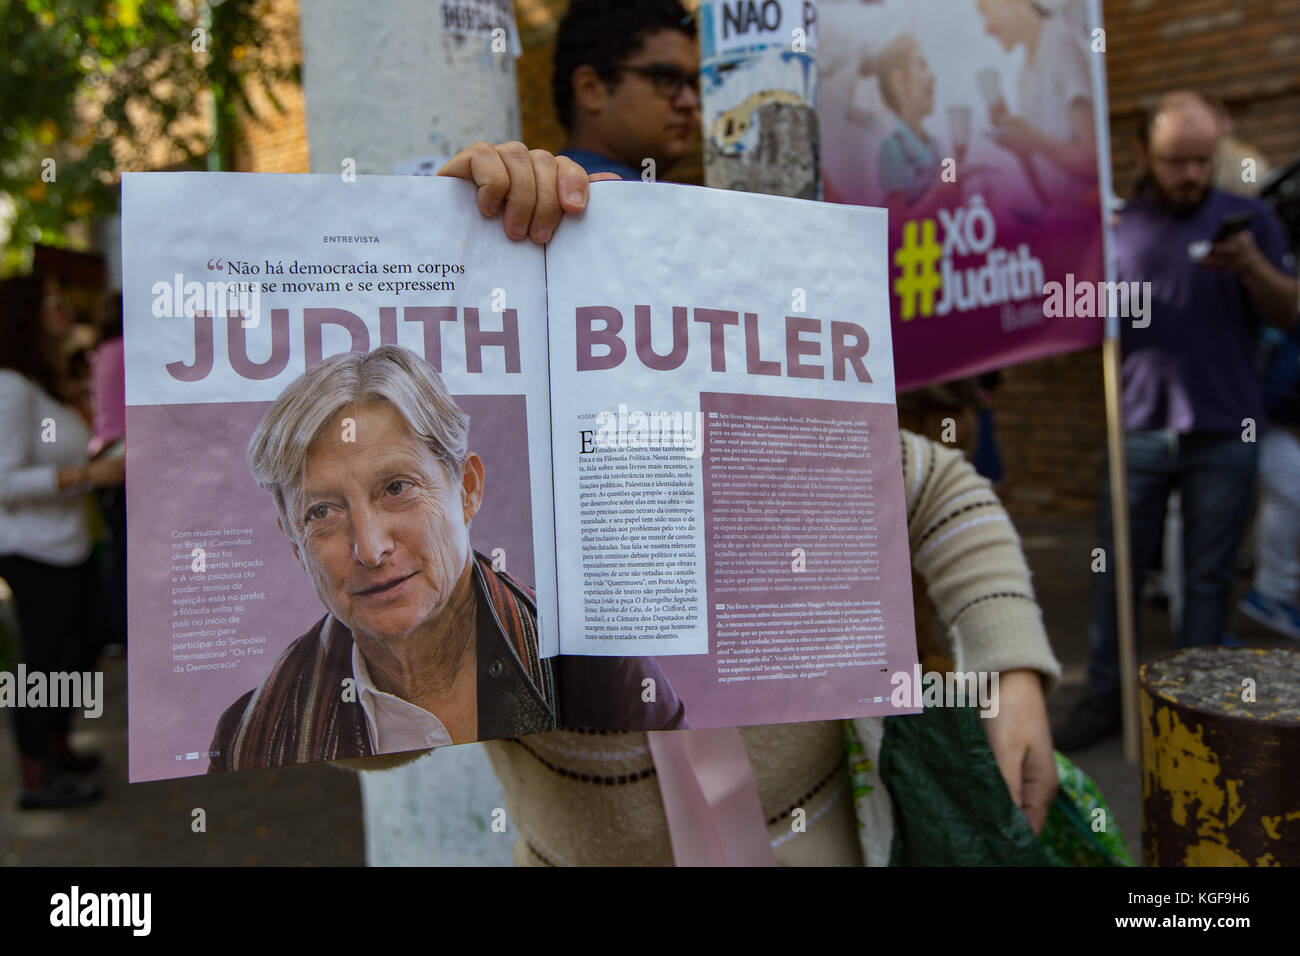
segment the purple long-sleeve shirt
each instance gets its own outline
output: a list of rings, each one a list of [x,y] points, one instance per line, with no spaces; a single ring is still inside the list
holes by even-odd
[[[1190,244],[1211,239],[1223,216],[1248,209],[1255,215],[1250,228],[1256,243],[1271,263],[1289,273],[1295,270],[1283,225],[1262,202],[1213,190],[1199,209],[1184,219],[1176,218],[1145,197],[1131,200],[1120,215],[1114,245],[1118,279],[1127,282],[1151,282],[1147,328],[1132,328],[1132,319],[1121,319],[1123,410],[1126,430],[1171,429],[1184,434],[1240,431],[1245,418],[1264,424],[1262,390],[1254,366],[1257,333],[1262,320],[1238,278],[1229,271],[1207,267],[1189,258]]]

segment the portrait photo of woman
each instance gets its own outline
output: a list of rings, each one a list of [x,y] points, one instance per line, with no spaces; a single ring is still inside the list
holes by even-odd
[[[549,662],[539,658],[536,603],[532,590],[499,571],[469,546],[469,526],[482,503],[486,477],[481,458],[467,447],[469,416],[458,407],[435,370],[412,352],[387,345],[369,353],[345,353],[325,360],[289,386],[269,409],[250,441],[247,457],[254,476],[271,495],[294,558],[308,575],[327,613],[281,655],[261,684],[227,708],[216,729],[210,770],[237,769],[407,751],[547,730],[555,726],[555,698]]]
[[[248,444],[248,463],[255,479],[271,496],[293,560],[306,572],[325,613],[281,654],[260,684],[224,710],[210,746],[210,772],[428,750],[448,745],[540,733],[564,725],[594,730],[686,728],[685,709],[653,658],[541,656],[537,600],[532,588],[501,570],[470,544],[470,526],[482,507],[489,477],[481,457],[469,447],[469,415],[456,403],[437,371],[416,353],[391,345],[329,357],[289,385],[264,414]],[[641,693],[647,677],[658,690],[648,703]],[[566,686],[562,714],[555,685],[562,676]]]

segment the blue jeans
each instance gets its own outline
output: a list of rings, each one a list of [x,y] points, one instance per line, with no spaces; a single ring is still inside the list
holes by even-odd
[[[1235,580],[1237,551],[1250,517],[1258,457],[1257,444],[1243,441],[1239,433],[1180,435],[1170,430],[1130,431],[1125,438],[1135,622],[1140,637],[1139,583],[1160,552],[1168,496],[1175,487],[1180,490],[1183,527],[1183,563],[1185,606],[1177,646],[1218,645],[1226,630]],[[1120,688],[1112,514],[1107,461],[1103,469],[1098,515],[1098,540],[1106,552],[1106,571],[1093,574],[1088,679],[1091,692],[1099,698],[1119,700]]]

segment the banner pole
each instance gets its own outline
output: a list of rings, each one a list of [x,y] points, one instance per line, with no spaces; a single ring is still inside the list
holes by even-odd
[[[1120,378],[1121,352],[1119,338],[1108,336],[1103,345],[1103,362],[1109,460],[1109,477],[1112,507],[1113,571],[1115,578],[1122,708],[1124,757],[1129,764],[1136,764],[1139,758],[1140,740],[1137,706],[1137,660],[1134,622],[1135,617],[1127,492]]]
[[[1122,355],[1119,327],[1120,317],[1107,314],[1102,351],[1112,523],[1113,572],[1115,576],[1117,625],[1122,702],[1123,750],[1126,763],[1137,764],[1140,754],[1135,617],[1128,509],[1121,377]],[[1111,170],[1107,79],[1104,65],[1105,37],[1101,0],[1090,0],[1089,11],[1093,32],[1095,64],[1092,71],[1095,130],[1098,149],[1098,178],[1103,220],[1103,242],[1105,277],[1108,282],[1116,282],[1111,199],[1114,194]],[[1095,43],[1099,36],[1102,48],[1098,52]]]

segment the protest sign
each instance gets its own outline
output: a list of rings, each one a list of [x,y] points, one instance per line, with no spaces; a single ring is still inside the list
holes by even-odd
[[[826,199],[889,209],[893,330],[900,390],[925,385],[1101,343],[1106,307],[1116,308],[1114,290],[1104,286],[1103,197],[1108,178],[1104,77],[1105,38],[1097,5],[1089,0],[1058,0],[1040,5],[1028,24],[1010,23],[1003,0],[882,0],[876,3],[824,0],[817,5],[821,30],[822,164]]]

